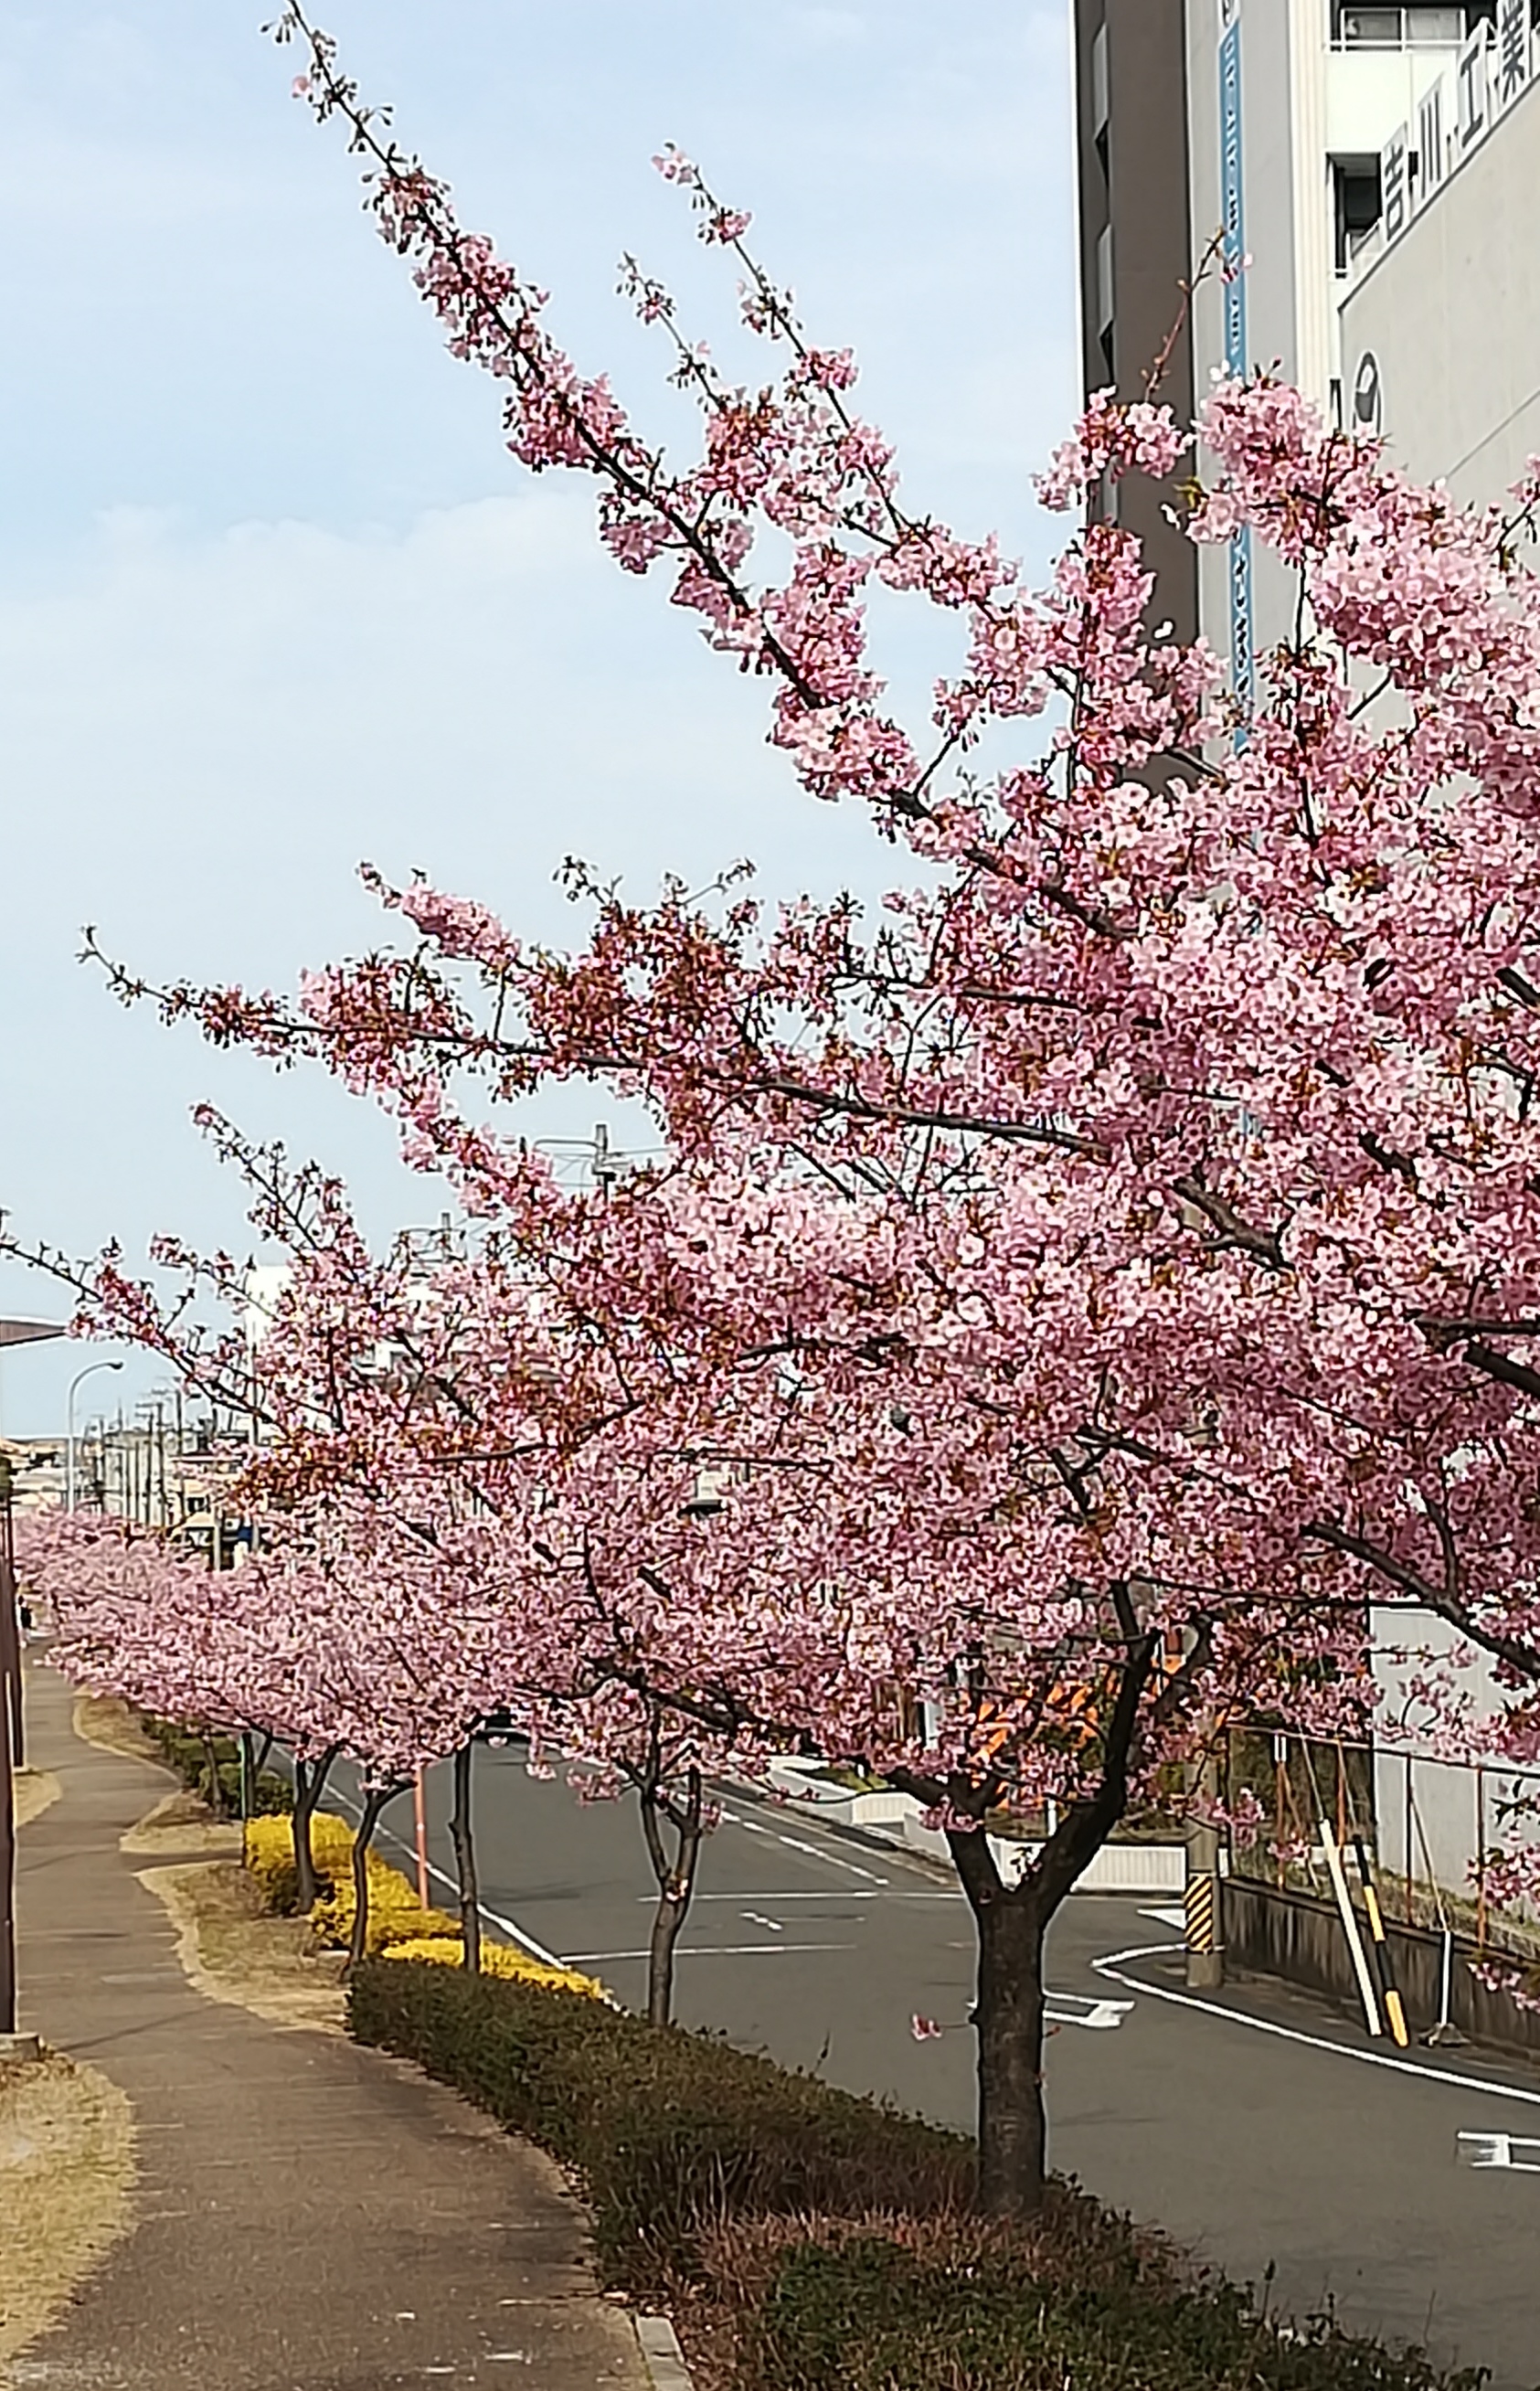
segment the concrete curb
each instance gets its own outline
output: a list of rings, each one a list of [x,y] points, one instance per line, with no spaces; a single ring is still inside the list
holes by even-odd
[[[635,2316],[632,2321],[653,2391],[693,2391],[692,2383],[675,2330],[667,2318],[657,2316]]]

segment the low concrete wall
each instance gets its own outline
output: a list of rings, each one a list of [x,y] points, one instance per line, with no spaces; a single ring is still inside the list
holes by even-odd
[[[1303,1893],[1230,1876],[1223,1892],[1225,1951],[1230,1962],[1240,1969],[1305,1986],[1361,2014],[1356,1978],[1341,1919],[1334,1906]],[[1456,1935],[1453,1947],[1450,2013],[1453,2023],[1472,2041],[1540,2057],[1540,2014],[1521,2008],[1506,1993],[1488,1990],[1469,1971],[1479,1955],[1473,1943]],[[1440,1934],[1387,1920],[1387,1938],[1395,1978],[1413,2037],[1423,2036],[1439,2019],[1443,1945]]]
[[[856,1792],[820,1775],[809,1764],[780,1759],[770,1761],[766,1776],[771,1788],[787,1798],[787,1808],[802,1807],[827,1825],[848,1826],[898,1842],[929,1857],[950,1865],[950,1851],[943,1833],[924,1824],[923,1806],[910,1795],[888,1790]],[[1131,1893],[1152,1897],[1181,1897],[1185,1876],[1185,1855],[1183,1844],[1114,1842],[1102,1848],[1076,1884],[1075,1891]],[[1005,1881],[1013,1884],[1042,1848],[1040,1844],[991,1836],[989,1842]]]
[[[909,1795],[889,1790],[856,1792],[817,1774],[806,1764],[772,1759],[766,1774],[770,1787],[831,1825],[847,1825],[867,1829],[900,1831],[909,1816],[919,1816],[921,1805]]]
[[[1185,1853],[1184,1845],[1109,1842],[1097,1853],[1072,1888],[1076,1893],[1122,1893],[1166,1898],[1182,1896],[1185,1873]],[[1005,1883],[1014,1884],[1041,1852],[1042,1844],[990,1835],[990,1847]],[[945,1838],[938,1830],[925,1826],[919,1814],[903,1821],[903,1839],[911,1847],[943,1862],[951,1857]]]

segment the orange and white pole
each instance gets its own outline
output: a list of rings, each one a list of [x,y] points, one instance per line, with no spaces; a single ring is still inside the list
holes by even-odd
[[[421,1764],[416,1769],[414,1780],[414,1816],[417,1891],[420,1906],[426,1910],[430,1906],[427,1829],[426,1826],[423,1769]]]

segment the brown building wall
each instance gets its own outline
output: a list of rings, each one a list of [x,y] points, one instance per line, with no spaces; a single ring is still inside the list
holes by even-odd
[[[1083,380],[1086,393],[1112,385],[1122,398],[1138,398],[1183,307],[1181,285],[1191,272],[1184,15],[1184,0],[1075,0],[1076,114]],[[1158,582],[1151,614],[1171,619],[1178,639],[1192,639],[1197,630],[1197,562],[1190,543],[1163,518],[1171,492],[1134,476],[1118,494],[1118,519],[1140,536]],[[1179,336],[1158,394],[1185,422],[1195,408],[1191,340]],[[1105,28],[1105,112],[1097,48]],[[1104,265],[1110,226],[1110,290]],[[1103,321],[1110,294],[1110,323]]]

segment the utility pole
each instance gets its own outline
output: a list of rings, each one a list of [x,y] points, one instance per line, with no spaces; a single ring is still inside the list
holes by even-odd
[[[610,1148],[607,1123],[601,1122],[596,1127],[594,1135],[592,1170],[594,1180],[603,1195],[608,1197],[622,1170],[621,1158]]]
[[[13,1506],[13,1466],[8,1454],[0,1450],[0,1678],[4,1681],[6,1726],[6,1739],[15,1769],[24,1765],[24,1740],[21,1701],[21,1665],[15,1562]]]

